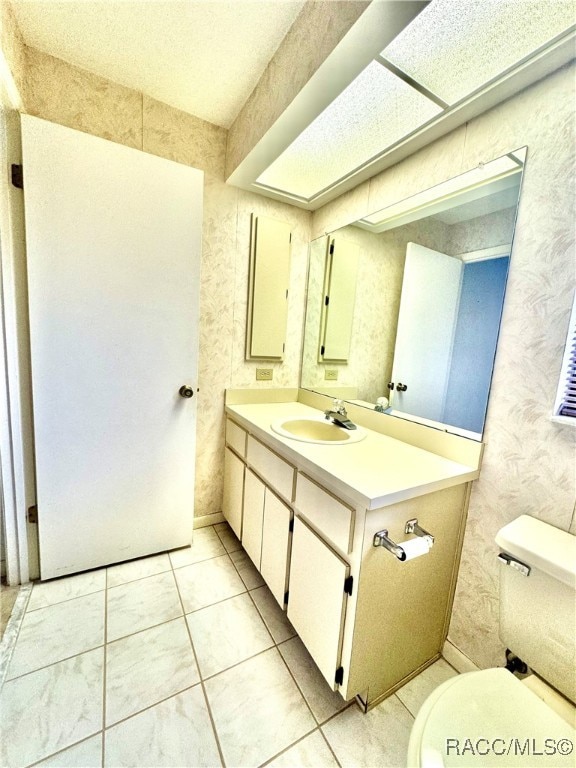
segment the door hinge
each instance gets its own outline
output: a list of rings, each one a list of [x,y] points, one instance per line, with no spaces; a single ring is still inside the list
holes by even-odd
[[[27,519],[29,523],[34,524],[38,524],[38,509],[36,505],[35,505],[28,508],[27,515]]]
[[[325,347],[326,346],[322,345],[320,351],[321,355],[324,355],[325,351]]]
[[[343,680],[344,671],[342,666],[341,666],[336,670],[335,679],[335,683],[342,686]]]
[[[289,591],[286,591],[284,594],[284,604],[287,605],[289,596]]]
[[[334,252],[334,245],[333,241],[330,245],[330,247],[329,252],[331,256]]]
[[[328,306],[329,304],[329,300],[330,300],[328,295],[326,295],[325,298],[325,306]]]
[[[344,592],[350,596],[352,595],[353,583],[353,576],[349,576],[345,579],[344,584]]]
[[[289,532],[293,532],[294,530],[294,518],[291,518],[291,519],[289,523]]]
[[[21,189],[23,189],[23,166],[20,164],[11,164],[11,182],[14,187]]]

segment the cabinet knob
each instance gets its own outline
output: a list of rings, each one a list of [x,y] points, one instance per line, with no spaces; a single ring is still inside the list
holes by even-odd
[[[394,390],[394,382],[390,382],[387,384],[387,388],[390,390]]]
[[[398,391],[405,392],[407,389],[407,385],[400,383],[399,382],[396,386],[396,390]]]
[[[187,399],[192,398],[194,393],[192,388],[188,385],[184,385],[180,387],[179,392],[180,396]]]

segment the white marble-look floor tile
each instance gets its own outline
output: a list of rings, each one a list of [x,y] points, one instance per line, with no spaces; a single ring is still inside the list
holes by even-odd
[[[193,530],[193,541],[190,547],[174,550],[169,553],[170,558],[173,568],[178,568],[225,554],[226,550],[215,530],[211,526]]]
[[[97,647],[104,643],[104,617],[105,593],[101,591],[36,610],[25,614],[7,674],[8,680]]]
[[[317,730],[310,734],[267,764],[267,768],[339,768],[339,765],[327,744],[321,732]]]
[[[202,608],[246,591],[245,585],[240,578],[228,555],[226,555],[174,570],[184,609],[186,613]]]
[[[221,766],[221,761],[201,685],[197,685],[108,729],[105,736],[105,765],[111,768],[151,768],[176,766],[193,768]]]
[[[181,616],[183,612],[172,570],[109,589],[107,593],[107,641],[112,641]]]
[[[98,734],[54,755],[39,763],[36,763],[35,768],[101,768],[102,764],[102,743],[103,739],[102,732]]]
[[[339,693],[332,690],[318,669],[299,637],[295,637],[278,646],[278,647],[317,721],[321,723],[343,709],[348,705]]]
[[[394,694],[365,714],[356,706],[349,707],[322,726],[322,730],[340,764],[344,768],[374,766],[381,768],[395,768],[406,765],[407,750],[410,733],[414,719],[399,700]]]
[[[31,611],[102,590],[106,589],[106,569],[98,570],[44,582],[35,582],[34,587],[26,610]]]
[[[102,730],[103,649],[99,648],[52,665],[4,684],[0,698],[0,709],[2,713],[0,732],[0,765],[14,767],[32,764]]]
[[[293,680],[275,647],[204,682],[206,693],[212,712],[226,765],[250,767],[259,765],[314,729],[316,724]]]
[[[286,613],[282,610],[267,586],[264,586],[250,591],[250,594],[267,627],[276,643],[281,643],[288,639],[295,636],[296,632],[287,617]]]
[[[440,659],[418,675],[400,689],[396,691],[396,695],[415,718],[420,708],[428,696],[442,683],[458,674],[444,659]]]
[[[194,685],[200,679],[184,617],[169,622],[110,643],[107,647],[106,672],[106,725],[111,725]]]
[[[241,543],[232,530],[228,523],[221,523],[214,526],[214,528],[222,542],[227,552],[233,552],[241,549]]]
[[[202,678],[211,676],[272,646],[274,642],[248,594],[244,593],[235,597],[189,614],[187,618]]]
[[[262,577],[254,565],[248,554],[243,549],[229,553],[230,557],[247,589],[252,590],[264,585],[265,583]]]
[[[112,587],[167,571],[171,570],[171,563],[167,553],[161,554],[129,561],[118,565],[111,566],[107,568],[107,586]]]

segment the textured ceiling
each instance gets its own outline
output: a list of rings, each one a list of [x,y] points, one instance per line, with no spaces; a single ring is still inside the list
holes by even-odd
[[[26,44],[118,83],[145,93],[152,97],[228,129],[253,89],[265,68],[304,4],[303,0],[77,0],[12,0],[18,23]]]

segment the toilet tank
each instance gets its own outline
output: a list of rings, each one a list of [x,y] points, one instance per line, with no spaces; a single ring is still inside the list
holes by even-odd
[[[500,561],[500,639],[535,672],[572,701],[576,702],[576,537],[530,516],[522,515],[499,531],[495,539],[501,550]]]

